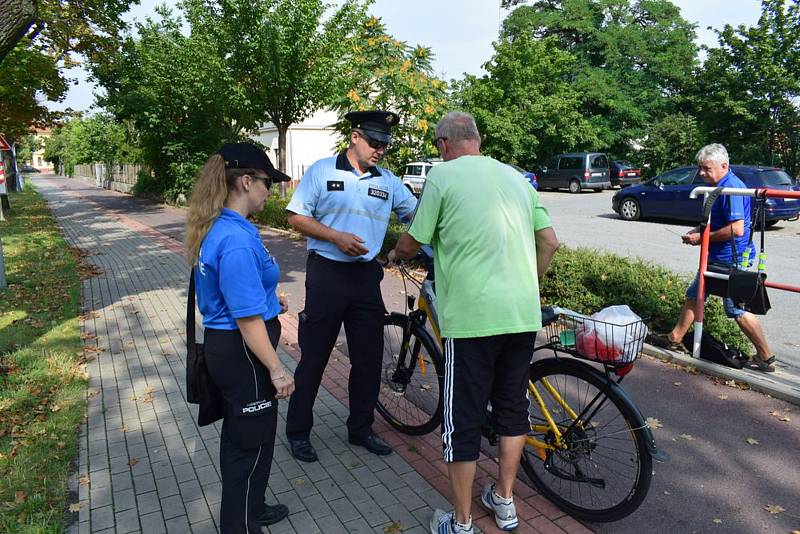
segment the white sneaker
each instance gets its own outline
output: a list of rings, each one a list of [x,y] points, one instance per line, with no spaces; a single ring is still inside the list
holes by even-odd
[[[467,527],[454,521],[454,511],[446,512],[440,509],[436,509],[430,522],[431,534],[474,534],[474,530],[471,520],[468,527]]]
[[[494,512],[496,525],[503,531],[510,531],[516,528],[519,524],[513,500],[508,502],[497,494],[495,490],[495,484],[488,484],[481,490],[481,499],[484,506],[489,510]]]

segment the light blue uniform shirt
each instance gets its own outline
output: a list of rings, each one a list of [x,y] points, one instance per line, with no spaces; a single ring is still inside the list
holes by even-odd
[[[216,219],[202,242],[195,272],[195,280],[198,308],[202,315],[204,327],[223,330],[238,330],[236,319],[260,315],[265,321],[274,317],[281,311],[276,292],[280,272],[278,265],[261,241],[257,228],[240,214],[227,208],[223,208],[220,216]]]
[[[378,167],[371,168],[362,176],[353,168],[346,156],[346,151],[336,156],[318,160],[304,174],[286,209],[300,215],[312,217],[324,225],[339,231],[351,233],[363,239],[368,252],[360,256],[349,256],[340,251],[336,245],[330,242],[308,237],[307,248],[328,259],[345,262],[370,261],[379,253],[385,237],[392,210],[404,222],[409,222],[416,206],[416,199],[396,175],[385,169]]]

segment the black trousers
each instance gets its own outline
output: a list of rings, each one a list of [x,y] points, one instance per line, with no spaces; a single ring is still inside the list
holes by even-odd
[[[302,356],[294,375],[296,388],[289,402],[286,433],[289,439],[308,439],[313,425],[313,408],[323,374],[343,322],[344,324],[351,367],[348,384],[350,412],[347,422],[350,437],[363,438],[370,433],[379,391],[383,344],[383,326],[385,309],[380,289],[384,271],[377,262],[337,262],[312,253],[307,259],[305,310],[300,313],[298,338]]]
[[[262,533],[257,521],[265,508],[264,498],[272,462],[278,415],[276,391],[272,385],[268,371],[247,347],[239,331],[205,329],[205,340],[207,365],[212,378],[223,394],[225,401],[225,416],[223,420],[220,448],[220,461],[222,480],[222,496],[220,520],[220,532],[224,534]],[[276,348],[279,340],[281,328],[276,317],[265,323],[271,343]]]

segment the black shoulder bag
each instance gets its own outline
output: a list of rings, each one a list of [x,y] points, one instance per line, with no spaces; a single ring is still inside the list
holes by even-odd
[[[205,426],[215,422],[224,416],[224,402],[222,394],[209,375],[205,358],[204,343],[196,343],[195,320],[195,294],[194,269],[191,270],[189,288],[187,299],[186,328],[187,341],[186,378],[186,400],[190,403],[199,404],[198,425]]]
[[[765,281],[767,277],[766,273],[741,269],[734,236],[731,236],[732,255],[735,261],[734,265],[711,262],[707,264],[707,271],[716,273],[728,275],[728,281],[706,277],[706,289],[708,293],[723,297],[731,298],[736,306],[756,315],[765,315],[771,306],[766,290]],[[756,206],[751,218],[750,238],[747,246],[748,250],[753,242],[753,233],[758,227],[761,233],[760,244],[760,253],[764,254],[765,226],[765,199],[756,197]],[[711,207],[721,192],[722,188],[717,188],[709,196],[704,207],[704,218],[707,220]]]

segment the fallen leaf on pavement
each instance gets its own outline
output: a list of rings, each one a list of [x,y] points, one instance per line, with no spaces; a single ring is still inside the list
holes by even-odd
[[[664,426],[660,423],[659,419],[651,417],[646,418],[646,425],[652,429],[662,428]]]
[[[721,524],[722,522],[722,520],[718,518],[714,518],[716,519],[713,519],[713,523],[717,524]]]
[[[749,438],[746,439],[747,443],[751,445],[758,445],[760,442],[758,440],[749,437]]]
[[[665,490],[663,493],[665,494],[663,495],[671,495],[671,492]]]
[[[72,513],[79,512],[80,510],[80,504],[78,503],[71,503],[69,507],[69,511]]]
[[[770,504],[770,505],[765,506],[764,510],[768,511],[771,514],[777,514],[781,513],[785,511],[785,509],[779,505]]]
[[[680,437],[688,441],[694,441],[696,438],[689,434],[682,434],[678,437]]]
[[[134,466],[139,463],[139,460],[135,458],[131,458],[128,463],[130,467]]]
[[[90,484],[90,480],[89,476],[83,476],[79,478],[79,481],[80,485],[84,486],[88,486]]]
[[[682,382],[678,381],[672,383],[674,384],[672,385],[677,386],[681,386],[682,384]]]
[[[398,522],[394,522],[389,525],[383,528],[383,532],[386,534],[398,534],[403,531],[403,529],[402,525]]]

